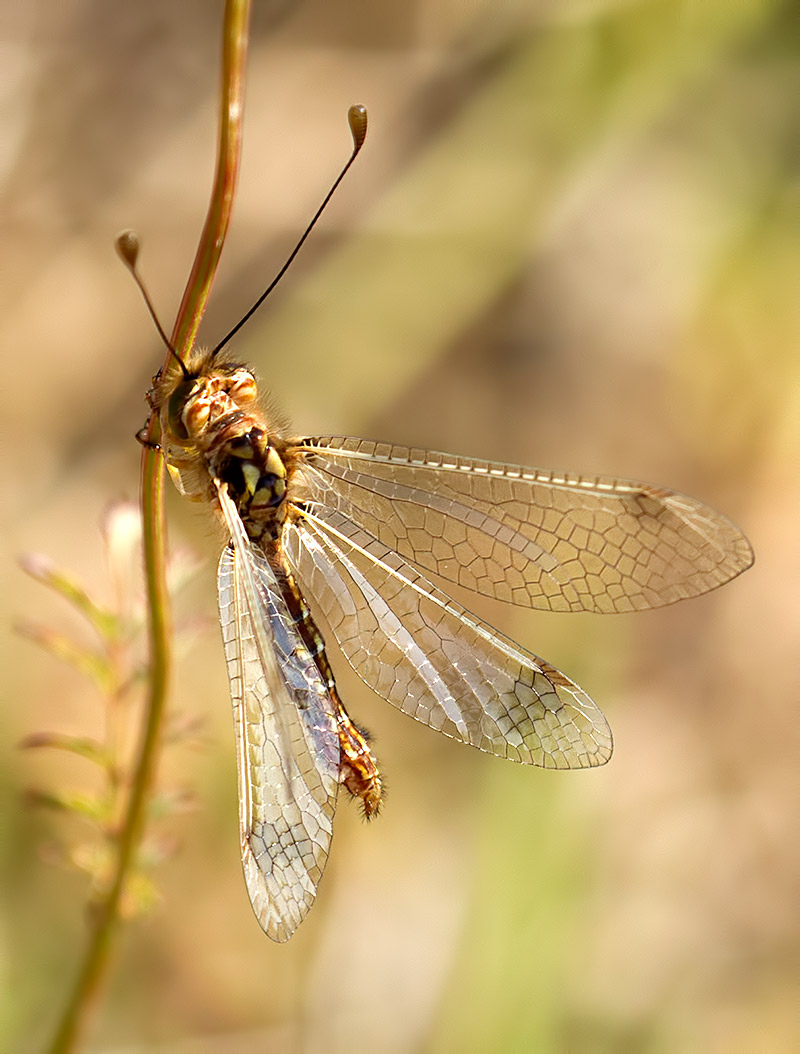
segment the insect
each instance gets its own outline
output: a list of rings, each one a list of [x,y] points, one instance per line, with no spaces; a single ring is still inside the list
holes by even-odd
[[[271,939],[287,941],[311,907],[328,857],[338,790],[343,786],[372,818],[381,808],[384,780],[367,736],[350,718],[339,694],[316,617],[321,615],[350,665],[377,694],[417,720],[461,742],[518,762],[559,769],[603,765],[612,753],[612,735],[600,710],[580,687],[550,664],[522,648],[461,607],[428,579],[428,574],[509,603],[555,611],[625,612],[663,605],[712,590],[745,570],[752,562],[751,546],[735,526],[708,506],[674,491],[625,480],[569,475],[338,437],[285,437],[259,408],[256,378],[249,368],[223,358],[221,349],[264,297],[213,351],[194,347],[183,361],[176,354],[155,380],[149,403],[160,419],[163,457],[182,494],[218,508],[230,536],[218,569],[219,609],[233,706],[239,782],[241,850],[247,888],[258,921]],[[367,114],[350,111],[356,149],[299,244],[299,248],[361,146]]]

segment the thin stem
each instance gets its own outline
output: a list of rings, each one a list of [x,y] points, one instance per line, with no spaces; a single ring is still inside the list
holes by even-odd
[[[127,807],[120,829],[115,873],[106,895],[94,906],[92,932],[75,984],[49,1049],[56,1054],[75,1050],[94,1004],[109,961],[109,953],[118,918],[120,900],[144,829],[146,806],[156,768],[170,672],[170,610],[166,579],[165,519],[163,501],[163,460],[153,446],[143,448],[141,478],[144,558],[149,616],[150,672],[146,716]],[[224,18],[220,117],[216,174],[206,221],[173,332],[173,346],[184,352],[194,341],[209,296],[231,214],[241,149],[244,87],[251,0],[226,0]],[[156,445],[159,438],[159,420],[152,414],[147,429],[147,440]]]
[[[244,97],[244,81],[251,0],[226,0],[224,37],[222,61],[222,86],[216,170],[211,200],[192,269],[179,310],[172,341],[174,347],[182,353],[192,346],[205,310],[230,219],[238,174],[243,132]]]

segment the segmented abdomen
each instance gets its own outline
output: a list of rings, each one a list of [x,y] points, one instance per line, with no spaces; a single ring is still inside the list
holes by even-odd
[[[382,781],[377,761],[369,745],[367,733],[353,722],[339,697],[332,669],[327,657],[325,642],[300,589],[284,562],[280,560],[275,568],[280,588],[301,637],[313,659],[337,707],[337,721],[340,743],[340,781],[352,796],[360,799],[367,819],[377,814],[382,803]]]

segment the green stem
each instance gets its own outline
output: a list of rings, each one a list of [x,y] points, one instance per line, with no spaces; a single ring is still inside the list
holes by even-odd
[[[111,946],[119,916],[119,905],[145,824],[145,812],[158,758],[170,670],[170,610],[166,579],[165,525],[163,499],[163,460],[153,448],[143,448],[141,486],[146,585],[149,613],[150,674],[146,718],[127,807],[120,829],[115,873],[105,896],[94,905],[92,933],[72,991],[49,1049],[54,1054],[62,1054],[75,1050],[88,1021],[108,965]],[[173,341],[180,351],[190,346],[195,337],[208,299],[230,219],[241,150],[244,84],[251,0],[226,0],[224,18],[220,116],[216,172],[207,218],[173,332]],[[157,444],[160,423],[153,415],[148,425],[148,439]]]

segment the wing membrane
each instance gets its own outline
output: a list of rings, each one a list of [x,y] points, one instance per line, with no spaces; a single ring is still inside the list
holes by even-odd
[[[346,438],[323,437],[296,441],[306,465],[307,498],[335,508],[392,549],[424,569],[484,595],[529,607],[566,611],[622,612],[664,605],[706,592],[734,577],[752,564],[752,551],[743,533],[715,510],[677,492],[614,478],[573,476]]]
[[[312,905],[327,858],[339,780],[339,743],[333,703],[320,674],[297,631],[267,559],[249,541],[237,513],[223,488],[219,490],[220,501],[233,540],[221,556],[218,577],[220,615],[233,704],[239,780],[241,850],[246,883],[255,914],[263,929],[276,941],[288,940]]]
[[[402,711],[443,733],[484,750],[517,761],[555,768],[575,768],[603,764],[612,752],[611,733],[601,712],[584,692],[557,669],[511,642],[455,603],[379,541],[340,514],[312,504],[304,509],[283,535],[286,552],[309,596],[313,597],[354,669],[373,690]]]

